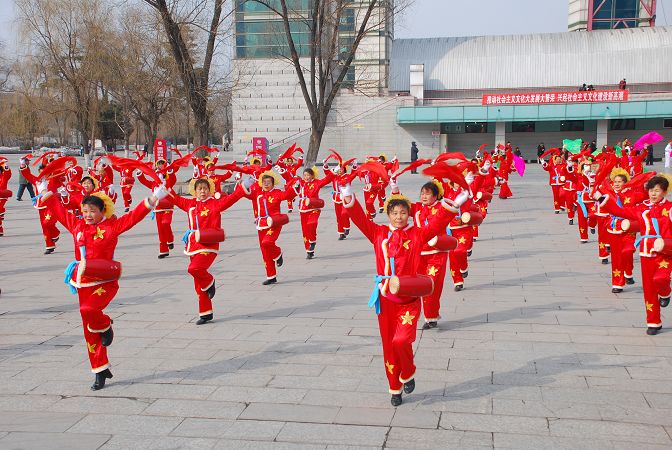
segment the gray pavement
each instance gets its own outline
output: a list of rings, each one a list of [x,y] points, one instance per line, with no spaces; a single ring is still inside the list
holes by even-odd
[[[155,226],[148,218],[122,238],[115,257],[125,265],[120,292],[107,311],[115,320],[115,340],[109,352],[114,376],[105,389],[94,393],[76,299],[63,283],[63,270],[73,257],[73,240],[65,233],[55,254],[44,256],[36,211],[27,202],[10,201],[0,245],[0,448],[139,449],[177,448],[332,449],[343,448],[491,448],[652,449],[672,447],[672,385],[666,382],[672,368],[672,332],[647,337],[640,284],[619,295],[610,294],[609,266],[599,265],[594,235],[590,245],[579,245],[577,229],[552,212],[546,174],[531,164],[525,179],[512,178],[513,199],[494,201],[470,262],[470,272],[464,292],[445,291],[439,329],[419,332],[416,346],[417,388],[397,409],[390,407],[375,314],[366,307],[374,268],[372,249],[356,229],[343,243],[336,240],[333,210],[328,202],[320,223],[316,260],[306,261],[296,212],[279,240],[286,255],[278,286],[261,287],[264,276],[249,201],[243,200],[222,218],[228,237],[213,267],[217,280],[214,323],[196,327],[196,301],[186,267],[188,260],[177,248],[168,259],[158,260]],[[414,194],[422,183],[419,175],[402,178],[401,189]],[[173,223],[177,241],[186,227],[185,214],[176,211]],[[147,191],[136,187],[136,200]]]

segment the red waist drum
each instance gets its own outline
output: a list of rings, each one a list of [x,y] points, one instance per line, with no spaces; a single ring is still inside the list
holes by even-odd
[[[325,203],[322,199],[316,197],[314,198],[308,198],[303,200],[304,204],[303,205],[304,209],[320,209],[324,207]]]
[[[425,296],[432,294],[434,288],[434,284],[432,278],[422,275],[413,275],[409,276],[393,276],[389,281],[389,290],[391,294],[400,297],[413,297],[415,298]]]
[[[6,199],[12,197],[12,191],[7,189],[0,189],[0,199]]]
[[[155,208],[157,210],[167,209],[171,209],[173,208],[173,204],[171,200],[167,198],[165,198],[160,200],[157,204]]]
[[[195,239],[197,243],[208,245],[216,244],[225,241],[225,233],[223,229],[201,229],[196,231],[195,232]]]
[[[274,215],[267,218],[267,223],[269,227],[272,226],[281,226],[285,225],[290,222],[289,221],[289,216],[286,214],[277,214],[279,215]]]
[[[662,255],[667,256],[672,256],[672,239],[666,238],[656,238],[653,245],[653,250]]]
[[[457,246],[458,242],[456,238],[452,236],[446,234],[442,234],[434,237],[433,239],[428,242],[429,245],[437,249],[437,250],[446,251],[454,250]]]
[[[635,233],[639,232],[639,222],[637,221],[632,221],[628,219],[623,219],[621,222],[621,229],[628,232]]]
[[[477,199],[480,200],[487,202],[491,201],[493,197],[492,194],[492,193],[485,191],[479,191],[476,195]]]
[[[470,212],[466,212],[462,214],[461,219],[463,223],[470,225],[480,225],[483,221],[483,217],[481,213],[479,212],[472,211]]]
[[[113,260],[97,259],[89,259],[80,261],[77,267],[77,282],[80,283],[84,276],[88,281],[113,281],[117,280],[121,277],[122,269],[121,263]]]

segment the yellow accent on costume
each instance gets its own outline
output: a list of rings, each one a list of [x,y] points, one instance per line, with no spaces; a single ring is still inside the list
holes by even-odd
[[[45,220],[48,221],[51,219],[51,216],[48,212],[45,216]]]
[[[652,312],[653,304],[649,303],[646,303],[646,310]]]
[[[269,176],[273,178],[274,181],[273,185],[276,186],[280,184],[281,184],[281,178],[278,174],[271,170],[269,170],[262,172],[258,177],[258,182],[259,186],[262,186],[262,181],[265,176]]]
[[[386,360],[385,365],[387,369],[390,374],[393,374],[393,371],[395,366],[388,361],[387,362]]]
[[[209,212],[209,209],[206,208],[204,209],[200,212],[200,215],[201,217],[208,216]]]
[[[402,244],[403,247],[407,250],[411,249],[409,247],[409,246],[411,242],[411,240],[405,240]]]
[[[95,291],[94,290],[94,294],[99,295],[97,296],[102,296],[107,291],[104,288],[100,287]]]
[[[94,240],[101,239],[101,241],[104,237],[104,234],[106,230],[102,229],[101,229],[98,227],[96,227],[96,232],[93,238]]]
[[[114,215],[115,209],[114,203],[111,198],[102,192],[96,192],[89,195],[97,197],[103,201],[104,205],[104,211],[103,211],[105,218],[109,218]],[[80,205],[80,211],[82,206]]]
[[[95,349],[96,345],[95,343],[88,343],[87,341],[87,347],[89,352],[91,353],[95,353]]]
[[[659,268],[669,268],[669,261],[664,260],[659,263]]]
[[[466,242],[466,238],[463,236],[461,236],[458,241],[458,243],[463,244],[467,243]]]
[[[438,273],[438,269],[434,266],[431,266],[428,271],[428,275],[433,277],[434,276]]]
[[[410,212],[411,206],[411,201],[405,196],[401,194],[393,194],[389,196],[388,196],[385,202],[384,206],[384,210],[387,211],[387,209],[388,205],[391,200],[402,200],[406,202]]]
[[[627,171],[621,168],[614,168],[611,172],[609,177],[612,181],[614,180],[616,176],[624,176],[626,180],[626,182],[630,180],[630,176]]]
[[[621,271],[617,269],[615,270],[613,270],[612,273],[614,277],[620,277],[621,275]]]
[[[400,316],[400,318],[402,321],[402,325],[413,325],[413,321],[415,318],[416,317],[412,315],[411,316],[409,311],[406,311],[405,315]]]
[[[215,191],[215,186],[213,181],[209,178],[202,177],[204,178],[195,178],[190,181],[189,184],[188,192],[194,197],[196,197],[195,184],[198,180],[202,179],[207,181],[209,185],[210,192],[212,195]]]
[[[438,188],[438,193],[439,191],[438,199],[442,199],[444,196],[444,191],[443,184],[440,180],[434,179],[433,178],[432,183],[435,184]]]

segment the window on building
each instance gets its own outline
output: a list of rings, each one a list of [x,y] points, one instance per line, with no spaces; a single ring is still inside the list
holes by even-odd
[[[611,119],[610,122],[610,130],[635,130],[635,119]]]
[[[487,131],[487,123],[485,122],[465,122],[464,127],[465,133],[486,133]]]
[[[520,121],[518,122],[512,122],[512,132],[535,132],[535,125],[536,125],[534,121]]]
[[[580,120],[569,120],[567,121],[562,121],[560,124],[560,131],[584,131],[584,121]]]
[[[672,128],[672,118],[667,118],[669,119],[664,119],[664,128]]]

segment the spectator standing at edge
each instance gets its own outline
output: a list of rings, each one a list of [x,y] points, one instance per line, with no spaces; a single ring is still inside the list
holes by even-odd
[[[26,179],[23,173],[19,172],[19,188],[17,194],[16,201],[22,201],[23,192],[27,189],[29,193],[31,198],[35,197],[35,195],[32,184]],[[21,165],[28,165],[30,161],[28,158],[21,158]]]
[[[597,149],[596,141],[594,140],[592,140],[589,146],[591,151],[591,153],[596,151]]]
[[[652,166],[654,162],[653,147],[652,145],[648,145],[647,144],[646,149],[648,151],[645,162],[645,165],[650,166]]]
[[[670,168],[672,155],[672,140],[670,140],[665,148],[665,168],[668,169]]]
[[[411,162],[415,162],[418,158],[419,151],[415,141],[413,141],[411,147]],[[417,170],[413,169],[410,173],[417,174]]]
[[[627,86],[627,82],[625,78],[623,78],[619,83],[619,89],[621,90],[625,90]]]
[[[541,156],[546,150],[545,146],[543,142],[542,142],[538,145],[537,150],[538,164],[542,164],[541,157]]]

